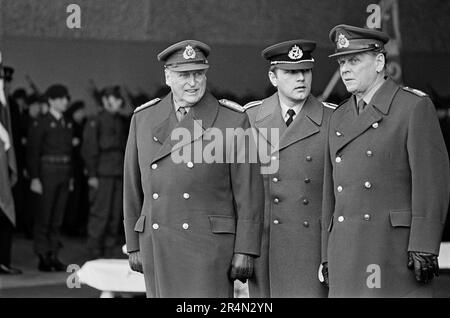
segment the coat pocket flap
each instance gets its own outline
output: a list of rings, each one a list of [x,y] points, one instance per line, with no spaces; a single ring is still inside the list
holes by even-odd
[[[230,233],[235,234],[236,232],[236,224],[235,220],[236,219],[231,216],[209,216],[210,223],[211,227],[211,231],[214,233]]]
[[[138,219],[135,225],[134,230],[136,232],[144,232],[145,224],[145,220],[146,216],[145,215],[141,215]]]
[[[410,210],[404,210],[400,211],[390,211],[390,217],[391,225],[394,227],[410,227],[411,225],[412,215],[412,211]]]

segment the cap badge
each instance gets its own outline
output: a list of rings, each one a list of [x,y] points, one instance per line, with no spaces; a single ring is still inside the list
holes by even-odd
[[[188,45],[187,45],[183,54],[184,59],[188,60],[189,59],[194,59],[196,57],[196,53],[192,46]]]
[[[348,40],[345,36],[345,35],[341,33],[338,38],[337,44],[338,48],[347,48],[349,45],[350,44]]]
[[[303,56],[303,51],[296,45],[294,45],[291,49],[288,54],[288,57],[293,60],[297,60],[302,58],[301,57]]]

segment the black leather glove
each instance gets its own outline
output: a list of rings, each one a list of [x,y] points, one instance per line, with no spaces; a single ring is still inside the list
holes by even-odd
[[[129,255],[129,265],[132,270],[138,272],[143,273],[142,261],[140,251],[134,251],[136,252],[131,252]]]
[[[328,263],[326,262],[325,261],[322,265],[321,274],[322,272],[323,280],[322,285],[326,286],[328,289],[329,285],[328,268]]]
[[[437,256],[433,254],[420,252],[408,252],[408,262],[407,266],[409,270],[414,270],[415,277],[418,282],[423,283],[428,283],[433,279],[434,275],[439,276],[439,268]]]
[[[233,257],[229,273],[229,277],[232,282],[237,279],[244,283],[249,278],[253,275],[254,267],[254,259],[252,256],[244,254],[237,254],[239,253],[233,255]]]

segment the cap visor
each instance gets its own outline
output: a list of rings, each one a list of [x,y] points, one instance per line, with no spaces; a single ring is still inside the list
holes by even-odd
[[[198,64],[192,63],[190,64],[184,64],[176,65],[168,67],[170,70],[178,72],[187,71],[202,70],[210,68],[208,64]]]
[[[285,70],[299,70],[312,69],[314,65],[314,62],[307,61],[309,62],[295,63],[290,63],[282,64],[282,63],[274,65],[277,68]]]
[[[334,54],[327,56],[331,58],[332,57],[342,56],[344,55],[355,54],[370,51],[375,50],[375,48],[363,48],[365,49],[360,49],[354,50],[344,51],[336,53],[335,52]]]

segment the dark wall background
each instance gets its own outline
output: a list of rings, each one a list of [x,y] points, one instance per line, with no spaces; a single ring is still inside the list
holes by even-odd
[[[90,77],[100,86],[112,84],[126,84],[134,93],[144,89],[152,98],[164,84],[162,68],[156,59],[156,54],[173,42],[188,38],[198,39],[212,45],[211,61],[212,67],[209,73],[211,88],[226,95],[233,94],[242,102],[268,94],[267,64],[259,55],[262,48],[279,41],[295,38],[308,38],[319,42],[315,53],[316,63],[313,87],[314,94],[321,94],[336,68],[335,62],[327,57],[334,49],[328,39],[328,32],[335,25],[341,23],[363,25],[368,15],[365,7],[373,1],[357,0],[318,0],[314,1],[286,0],[127,0],[0,0],[0,33],[4,64],[11,65],[16,69],[14,87],[26,86],[25,75],[29,74],[42,91],[53,82],[62,82],[68,85],[75,99],[80,98],[92,102],[87,90]],[[406,85],[426,90],[431,87],[441,94],[449,94],[450,79],[450,28],[447,23],[450,12],[450,2],[445,0],[414,0],[410,1],[399,1],[401,29],[403,44],[402,56],[404,80]],[[71,3],[77,3],[81,8],[82,29],[72,30],[66,27],[66,6]],[[342,96],[345,92],[340,83],[334,92]]]

